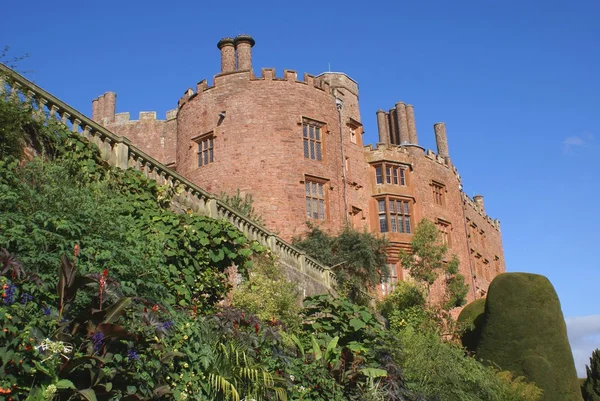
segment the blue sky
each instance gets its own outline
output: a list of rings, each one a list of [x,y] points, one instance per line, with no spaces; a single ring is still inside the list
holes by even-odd
[[[109,89],[118,93],[117,112],[156,110],[163,119],[165,111],[174,107],[185,90],[204,78],[212,79],[221,66],[216,43],[221,37],[247,33],[257,40],[253,52],[255,73],[262,67],[275,67],[280,77],[284,68],[314,74],[328,70],[343,71],[360,83],[361,112],[368,143],[377,141],[376,110],[389,108],[398,101],[414,104],[420,144],[435,150],[432,124],[440,120],[447,123],[450,153],[463,178],[465,191],[470,195],[483,193],[488,214],[501,220],[507,270],[545,274],[557,289],[566,318],[583,317],[598,322],[600,310],[596,292],[600,283],[600,263],[594,248],[600,245],[600,186],[598,154],[600,150],[600,45],[600,1],[493,1],[297,2],[124,1],[105,0],[100,2],[34,0],[27,2],[10,2],[3,6],[0,45],[11,45],[11,55],[31,54],[20,66],[29,78],[78,109],[91,115],[91,100]],[[600,347],[598,336],[588,342],[587,348]],[[590,335],[598,334],[598,324],[590,324]]]

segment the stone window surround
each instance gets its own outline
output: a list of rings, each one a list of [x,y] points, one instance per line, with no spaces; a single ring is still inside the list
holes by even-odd
[[[414,198],[410,197],[386,194],[382,194],[375,197],[375,201],[377,202],[377,215],[379,230],[380,233],[387,234],[406,234],[410,235],[413,233],[414,225]],[[390,212],[390,200],[401,201],[404,209],[404,201],[408,204],[408,214],[405,210]],[[402,218],[403,231],[400,233],[400,226],[396,223],[396,231],[392,231],[391,215]],[[385,222],[386,226],[386,231],[381,231],[381,216],[385,214],[386,218]],[[385,211],[381,213],[379,206],[379,202],[384,199]],[[408,217],[408,225],[406,223],[405,217]],[[408,226],[408,230],[405,228]]]
[[[330,220],[329,199],[329,193],[328,189],[331,190],[330,181],[329,179],[312,175],[304,174],[304,179],[299,182],[304,186],[305,201],[309,199],[312,201],[316,199],[316,200],[323,199],[324,211],[324,218],[315,218],[312,216],[310,217],[306,216],[307,219],[314,220],[326,221]],[[323,192],[323,198],[314,197],[306,193],[306,183],[315,183],[322,186]],[[305,202],[305,214],[309,212],[308,207]],[[312,207],[310,212],[313,212]]]
[[[326,147],[325,134],[329,133],[327,123],[311,118],[302,115],[298,124],[301,128],[301,132],[302,138],[304,159],[316,161],[321,163],[326,162]],[[308,131],[306,138],[304,135],[304,126],[311,126],[319,128],[320,138],[318,139],[310,139]],[[320,152],[321,158],[319,161],[318,156],[317,148],[315,145],[315,156],[314,160],[311,156],[309,147],[311,143],[320,144]]]
[[[192,140],[197,146],[197,150],[196,167],[200,168],[214,162],[215,137],[215,133],[212,129],[211,131],[201,134],[192,138]],[[207,160],[206,163],[202,160]]]
[[[445,206],[446,204],[446,196],[447,190],[446,185],[438,181],[432,180],[430,184],[432,188],[433,199],[435,204],[441,206]]]
[[[400,163],[396,163],[387,161],[380,161],[382,162],[371,163],[375,170],[375,181],[376,185],[388,185],[409,186],[409,174],[407,174],[410,167],[406,165]],[[381,171],[381,175],[378,175],[378,169],[382,170]],[[381,182],[378,182],[378,177],[381,177]],[[388,175],[388,170],[392,174]],[[397,172],[397,176],[393,175]],[[393,182],[397,180],[397,183]]]

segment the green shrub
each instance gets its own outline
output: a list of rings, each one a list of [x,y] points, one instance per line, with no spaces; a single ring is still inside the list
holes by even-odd
[[[515,379],[509,374],[497,372],[494,368],[484,366],[475,359],[465,355],[461,348],[452,344],[441,341],[438,336],[430,332],[420,332],[409,326],[397,334],[403,351],[403,363],[404,377],[408,388],[424,395],[442,401],[537,401],[541,391],[532,384],[525,382],[521,379]]]
[[[232,293],[232,305],[237,308],[242,309],[255,315],[264,321],[282,321],[290,331],[294,331],[299,328],[301,320],[300,315],[301,305],[300,294],[296,284],[288,281],[282,267],[270,255],[256,255],[252,260],[253,264],[249,272],[249,278],[241,283]]]
[[[474,301],[467,305],[461,312],[457,320],[458,325],[463,332],[461,339],[463,346],[468,350],[472,352],[476,350],[485,318],[485,307],[486,299],[482,298]]]
[[[567,337],[566,326],[557,294],[548,279],[540,275],[523,273],[505,273],[496,277],[490,285],[485,308],[485,321],[476,353],[478,357],[487,362],[513,372],[519,376],[524,376],[538,385],[544,392],[542,400],[547,401],[581,401],[581,394],[578,383],[572,354]]]
[[[586,368],[587,377],[584,379],[580,379],[580,383],[583,397],[585,401],[600,401],[600,349],[594,350],[590,359],[590,364]]]
[[[386,240],[366,231],[360,232],[350,227],[346,228],[336,236],[332,236],[316,227],[311,227],[310,232],[303,238],[293,238],[293,244],[306,252],[310,256],[331,267],[335,273],[339,287],[338,291],[357,304],[366,305],[370,302],[371,298],[367,293],[381,282],[381,277],[389,276],[389,268],[387,264]]]

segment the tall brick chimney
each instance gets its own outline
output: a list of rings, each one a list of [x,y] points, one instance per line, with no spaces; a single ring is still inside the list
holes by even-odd
[[[107,123],[112,123],[115,121],[116,103],[116,96],[117,96],[115,92],[106,92],[104,95],[104,112],[102,118],[104,118]]]
[[[221,73],[235,71],[235,60],[236,56],[235,53],[234,38],[227,37],[222,39],[218,42],[217,46],[221,52]]]
[[[449,159],[448,143],[447,138],[445,123],[441,122],[434,124],[434,129],[435,135],[438,154],[440,156],[447,160]]]
[[[385,111],[381,110],[377,110],[377,119],[379,139],[379,142],[382,143],[390,144],[390,136],[388,127],[388,123]]]
[[[417,145],[418,144],[418,140],[414,113],[414,106],[409,104],[408,103],[405,107],[406,110],[407,122],[409,138],[410,143],[413,144]]]
[[[474,202],[481,211],[481,212],[485,212],[484,205],[484,197],[481,195],[476,195],[472,197]]]
[[[243,34],[245,35],[238,35],[234,40],[235,47],[237,54],[237,70],[252,70],[252,48],[255,44],[254,40],[251,36]]]
[[[96,122],[98,122],[100,119],[99,102],[99,98],[97,98],[92,101],[92,120]]]
[[[399,144],[401,145],[405,143],[410,143],[410,141],[408,125],[406,109],[406,105],[402,102],[399,102],[395,104],[397,119],[397,124],[399,136]]]

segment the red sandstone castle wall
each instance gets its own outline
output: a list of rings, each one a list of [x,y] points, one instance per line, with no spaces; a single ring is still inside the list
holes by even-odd
[[[250,72],[242,71],[218,75],[215,79],[215,86],[205,89],[205,83],[200,83],[196,94],[187,94],[180,103],[178,123],[177,171],[209,191],[233,193],[238,189],[253,195],[256,209],[263,217],[268,228],[275,230],[284,238],[289,239],[306,231],[305,194],[304,182],[307,175],[326,181],[326,221],[314,221],[327,230],[338,231],[345,223],[340,142],[339,118],[334,97],[330,93],[329,85],[323,85],[323,89],[316,88],[313,77],[305,75],[305,81],[298,82],[295,71],[286,71],[284,80],[275,78],[273,70],[264,69],[262,77],[254,79]],[[323,130],[323,161],[304,159],[302,128],[301,122],[304,117],[327,124]],[[211,132],[214,137],[214,162],[199,168],[197,159],[197,138]],[[345,148],[351,146],[349,135],[344,131]],[[357,197],[352,196],[352,203],[358,203]],[[225,118],[218,117],[224,111]],[[349,150],[349,156],[357,153]]]
[[[116,107],[116,95],[112,92],[108,92],[94,100],[93,105],[92,119],[109,129],[116,134],[121,136],[125,136],[140,149],[160,162],[169,166],[174,164],[177,132],[176,110],[167,111],[166,120],[157,120],[156,116],[156,112],[140,112],[139,116],[139,120],[130,120],[130,112],[115,113]]]
[[[224,38],[218,43],[222,53],[222,72],[215,77],[215,86],[208,88],[206,81],[200,81],[195,91],[188,89],[175,110],[167,112],[167,120],[156,120],[155,112],[142,112],[139,120],[129,121],[129,113],[115,114],[116,94],[109,92],[93,101],[93,118],[119,135],[127,136],[134,144],[159,161],[176,168],[178,172],[210,192],[235,194],[237,190],[254,195],[255,209],[263,218],[267,227],[288,240],[307,231],[305,180],[308,176],[326,183],[326,221],[310,220],[326,230],[336,233],[348,222],[356,228],[379,233],[377,197],[392,196],[410,200],[412,233],[422,218],[447,225],[450,240],[449,255],[456,254],[460,261],[460,270],[470,287],[468,300],[484,296],[493,277],[505,270],[499,223],[485,215],[482,196],[471,200],[461,190],[460,178],[450,159],[444,123],[434,124],[438,154],[423,151],[418,145],[413,106],[399,102],[388,112],[377,112],[380,142],[377,147],[363,147],[358,84],[344,74],[327,72],[316,77],[305,74],[303,81],[298,81],[295,71],[285,70],[283,78],[276,78],[274,69],[263,69],[260,77],[253,76],[251,49],[255,41],[245,34],[234,38]],[[304,159],[302,118],[323,122],[323,161]],[[383,160],[406,166],[406,186],[376,184],[374,166]],[[385,233],[390,242],[388,254],[399,279],[408,278],[398,262],[398,250],[410,248],[411,234]],[[213,162],[198,167],[198,142],[210,135],[213,139]],[[443,205],[436,204],[432,185],[443,185]],[[443,287],[437,283],[432,289],[433,299],[442,299]],[[338,113],[338,100],[342,111]]]

